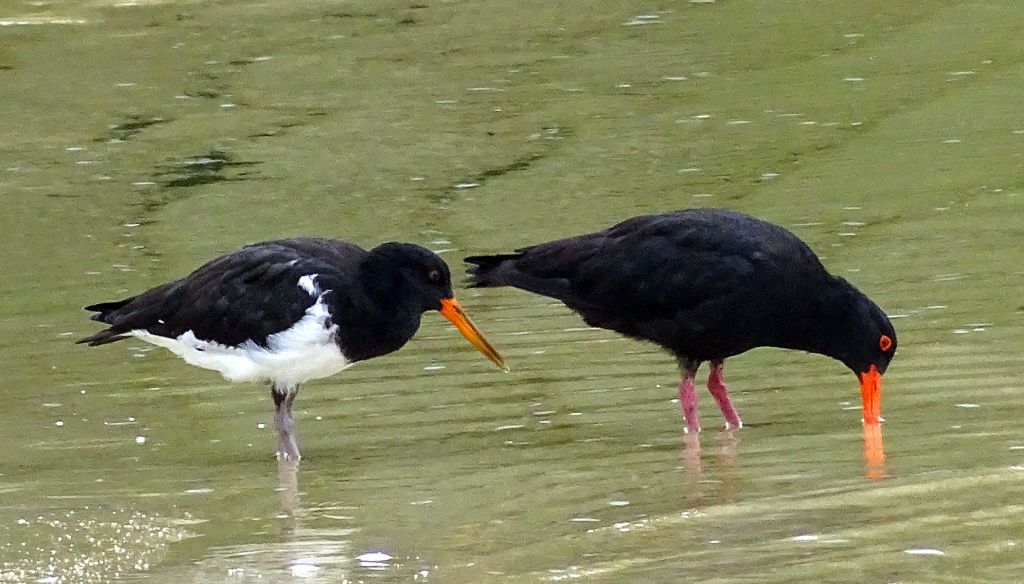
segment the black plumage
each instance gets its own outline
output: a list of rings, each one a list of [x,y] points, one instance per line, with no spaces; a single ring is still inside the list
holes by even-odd
[[[879,307],[846,280],[830,275],[810,248],[787,229],[743,214],[724,210],[696,209],[632,218],[603,231],[526,247],[514,253],[468,257],[471,287],[511,286],[558,299],[580,314],[588,324],[661,345],[677,356],[684,376],[680,394],[690,430],[699,429],[691,380],[701,362],[713,363],[709,386],[730,425],[741,425],[720,376],[723,360],[756,347],[771,346],[820,353],[842,361],[861,378],[867,422],[877,417],[881,375],[885,371],[897,345],[893,325]]]
[[[96,312],[92,318],[111,326],[78,342],[96,346],[134,336],[169,348],[192,364],[220,371],[230,381],[263,379],[272,383],[281,438],[278,454],[298,458],[298,450],[293,438],[290,405],[301,382],[333,374],[352,363],[396,351],[415,334],[424,311],[437,310],[454,323],[469,341],[495,363],[504,366],[501,358],[462,312],[453,296],[449,269],[441,258],[423,247],[404,243],[385,243],[369,251],[342,241],[314,238],[296,238],[258,243],[210,261],[185,277],[123,300],[89,305],[85,309]]]

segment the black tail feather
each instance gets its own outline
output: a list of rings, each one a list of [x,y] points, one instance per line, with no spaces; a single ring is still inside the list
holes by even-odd
[[[131,297],[122,300],[98,303],[90,305],[84,307],[85,310],[98,313],[91,316],[91,319],[102,322],[106,322],[106,318],[110,313],[123,307],[132,301],[136,297]]]
[[[465,263],[472,264],[468,269],[468,287],[489,287],[502,286],[511,284],[507,279],[502,277],[502,266],[503,262],[521,257],[519,253],[471,256],[464,258]]]
[[[85,306],[85,310],[96,312],[91,317],[92,320],[102,322],[109,324],[115,324],[111,317],[119,310],[131,302],[136,297],[132,297],[118,301],[103,302]],[[87,337],[76,341],[76,344],[87,344],[90,346],[96,346],[114,342],[127,338],[124,330],[114,326]]]
[[[76,344],[87,344],[90,346],[97,346],[114,342],[125,339],[128,336],[122,331],[117,331],[113,328],[108,328],[88,337],[76,341]]]
[[[494,287],[509,286],[565,301],[570,297],[570,287],[569,280],[563,277],[540,276],[530,272],[522,264],[525,259],[524,251],[528,252],[532,247],[514,253],[466,257],[464,261],[474,265],[468,268],[468,287]]]

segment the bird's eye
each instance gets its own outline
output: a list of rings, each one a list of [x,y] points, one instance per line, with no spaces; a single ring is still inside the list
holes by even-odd
[[[883,351],[888,351],[892,346],[893,342],[891,338],[886,335],[882,335],[879,340],[879,348]]]
[[[428,278],[431,282],[436,283],[440,282],[441,278],[441,273],[437,270],[432,270],[427,273]]]

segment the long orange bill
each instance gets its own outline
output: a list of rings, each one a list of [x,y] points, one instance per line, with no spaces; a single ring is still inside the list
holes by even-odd
[[[863,409],[863,422],[866,424],[878,424],[881,420],[881,393],[882,377],[873,364],[869,370],[860,374]]]
[[[441,299],[442,308],[440,310],[441,315],[448,319],[467,340],[474,347],[490,360],[506,372],[509,370],[501,356],[476,327],[465,313],[454,298]]]

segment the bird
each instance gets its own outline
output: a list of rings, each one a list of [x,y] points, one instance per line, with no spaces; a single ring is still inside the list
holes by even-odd
[[[278,435],[276,455],[279,460],[299,460],[301,456],[295,434],[292,406],[302,382],[332,376],[353,364],[398,350],[415,334],[426,311],[440,311],[472,345],[497,366],[508,371],[503,358],[466,315],[453,295],[450,270],[444,260],[426,248],[411,243],[385,242],[368,251],[352,243],[332,239],[303,237],[254,243],[210,261],[186,276],[121,300],[85,306],[94,319],[110,326],[76,342],[98,346],[133,337],[170,350],[189,364],[218,372],[229,382],[269,381],[275,406],[275,425]]]
[[[707,387],[726,420],[725,429],[742,427],[742,421],[730,398],[723,374],[725,360],[757,347],[776,347],[826,355],[841,362],[856,374],[861,385],[863,420],[867,425],[881,422],[881,380],[897,348],[894,326],[879,306],[845,279],[830,274],[808,245],[787,229],[748,215],[725,209],[686,209],[672,212],[634,217],[601,231],[524,247],[507,254],[466,256],[470,287],[509,286],[560,300],[592,326],[612,330],[631,338],[658,344],[676,357],[681,374],[679,397],[685,420],[685,432],[700,431],[694,376],[704,361],[710,365]]]

